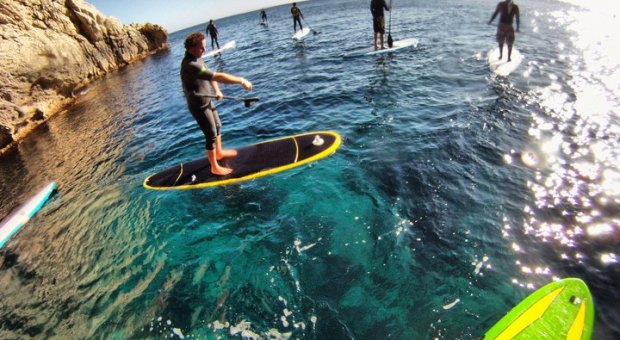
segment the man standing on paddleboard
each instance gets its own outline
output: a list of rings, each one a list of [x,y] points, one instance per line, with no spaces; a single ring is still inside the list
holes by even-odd
[[[263,9],[262,8],[260,12],[261,20],[261,24],[267,24],[268,20],[267,19],[267,15],[265,10]]]
[[[374,49],[377,50],[378,48],[377,41],[378,35],[380,38],[380,45],[381,49],[385,49],[384,44],[385,24],[384,9],[390,11],[389,7],[384,0],[371,0],[370,6],[370,10],[372,14],[373,20],[374,42]]]
[[[214,43],[214,41],[217,46],[217,49],[221,49],[218,40],[218,31],[213,22],[213,20],[210,20],[206,30],[206,34],[211,36],[211,41],[212,49],[215,50]]]
[[[298,7],[297,7],[295,2],[292,4],[291,13],[293,17],[294,25],[294,33],[297,32],[297,23],[299,23],[300,30],[303,30],[302,24],[300,18],[302,19],[304,18],[303,15]]]
[[[219,165],[217,161],[227,157],[233,157],[237,155],[237,151],[233,149],[223,149],[221,138],[221,124],[218,113],[210,98],[213,89],[216,99],[221,100],[223,96],[217,83],[238,84],[247,90],[252,90],[252,84],[246,79],[229,74],[211,71],[206,67],[201,58],[206,49],[206,38],[204,34],[199,32],[194,32],[187,37],[184,43],[186,52],[181,64],[180,75],[189,110],[206,137],[206,152],[211,168],[211,172],[216,175],[226,175],[231,173],[233,169],[227,168]]]
[[[510,0],[506,0],[498,3],[496,9],[491,18],[488,24],[490,25],[497,15],[500,14],[499,22],[496,37],[499,47],[499,59],[502,59],[503,46],[505,41],[507,42],[508,52],[508,56],[507,61],[510,62],[511,58],[512,49],[515,39],[515,32],[513,26],[513,19],[516,18],[516,31],[519,32],[519,7]]]

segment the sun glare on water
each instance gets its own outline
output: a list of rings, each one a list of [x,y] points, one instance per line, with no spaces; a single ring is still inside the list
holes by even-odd
[[[537,65],[547,71],[548,84],[529,91],[530,101],[539,103],[541,112],[533,113],[533,122],[529,130],[531,148],[504,156],[505,163],[512,164],[517,160],[535,172],[535,179],[527,184],[535,201],[523,210],[529,217],[522,225],[525,235],[546,245],[560,260],[604,267],[617,264],[617,245],[620,240],[620,219],[613,215],[620,203],[620,125],[620,37],[609,29],[620,25],[620,3],[615,1],[596,1],[588,2],[568,0],[563,1],[576,6],[564,10],[537,16],[532,20],[535,32],[537,24],[568,27],[567,41],[557,43],[556,50],[560,60],[566,63],[565,75],[551,74],[553,60],[546,65]],[[532,277],[536,275],[553,276],[553,270],[538,264],[518,262],[522,274]],[[524,245],[513,242],[513,251],[518,254],[523,253]],[[513,282],[526,286],[521,280],[515,278]]]

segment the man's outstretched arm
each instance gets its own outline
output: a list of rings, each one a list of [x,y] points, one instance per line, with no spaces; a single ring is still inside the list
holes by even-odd
[[[498,4],[495,11],[492,16],[488,23],[490,25],[493,21],[495,18],[499,13],[501,9],[500,6],[502,4]]]

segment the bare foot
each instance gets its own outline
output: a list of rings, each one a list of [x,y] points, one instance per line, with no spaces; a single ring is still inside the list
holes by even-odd
[[[216,168],[212,167],[211,170],[212,173],[216,175],[223,176],[232,173],[233,169],[219,166]]]
[[[216,157],[217,160],[220,160],[224,158],[234,157],[238,154],[237,150],[233,149],[222,149],[221,152]]]
[[[508,58],[507,62],[511,62],[511,60],[512,59]]]
[[[374,49],[374,50],[378,50],[378,48],[375,44]]]
[[[502,58],[502,55],[500,53],[499,60],[503,59]]]

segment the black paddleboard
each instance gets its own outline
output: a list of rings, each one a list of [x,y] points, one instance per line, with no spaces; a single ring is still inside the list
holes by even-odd
[[[209,161],[206,157],[177,165],[145,178],[144,188],[158,190],[174,190],[195,189],[236,183],[253,179],[284,171],[328,156],[335,152],[341,142],[341,138],[337,133],[329,131],[318,131],[280,138],[259,143],[237,149],[237,156],[219,161],[220,165],[234,169],[231,174],[223,176],[211,174]]]

